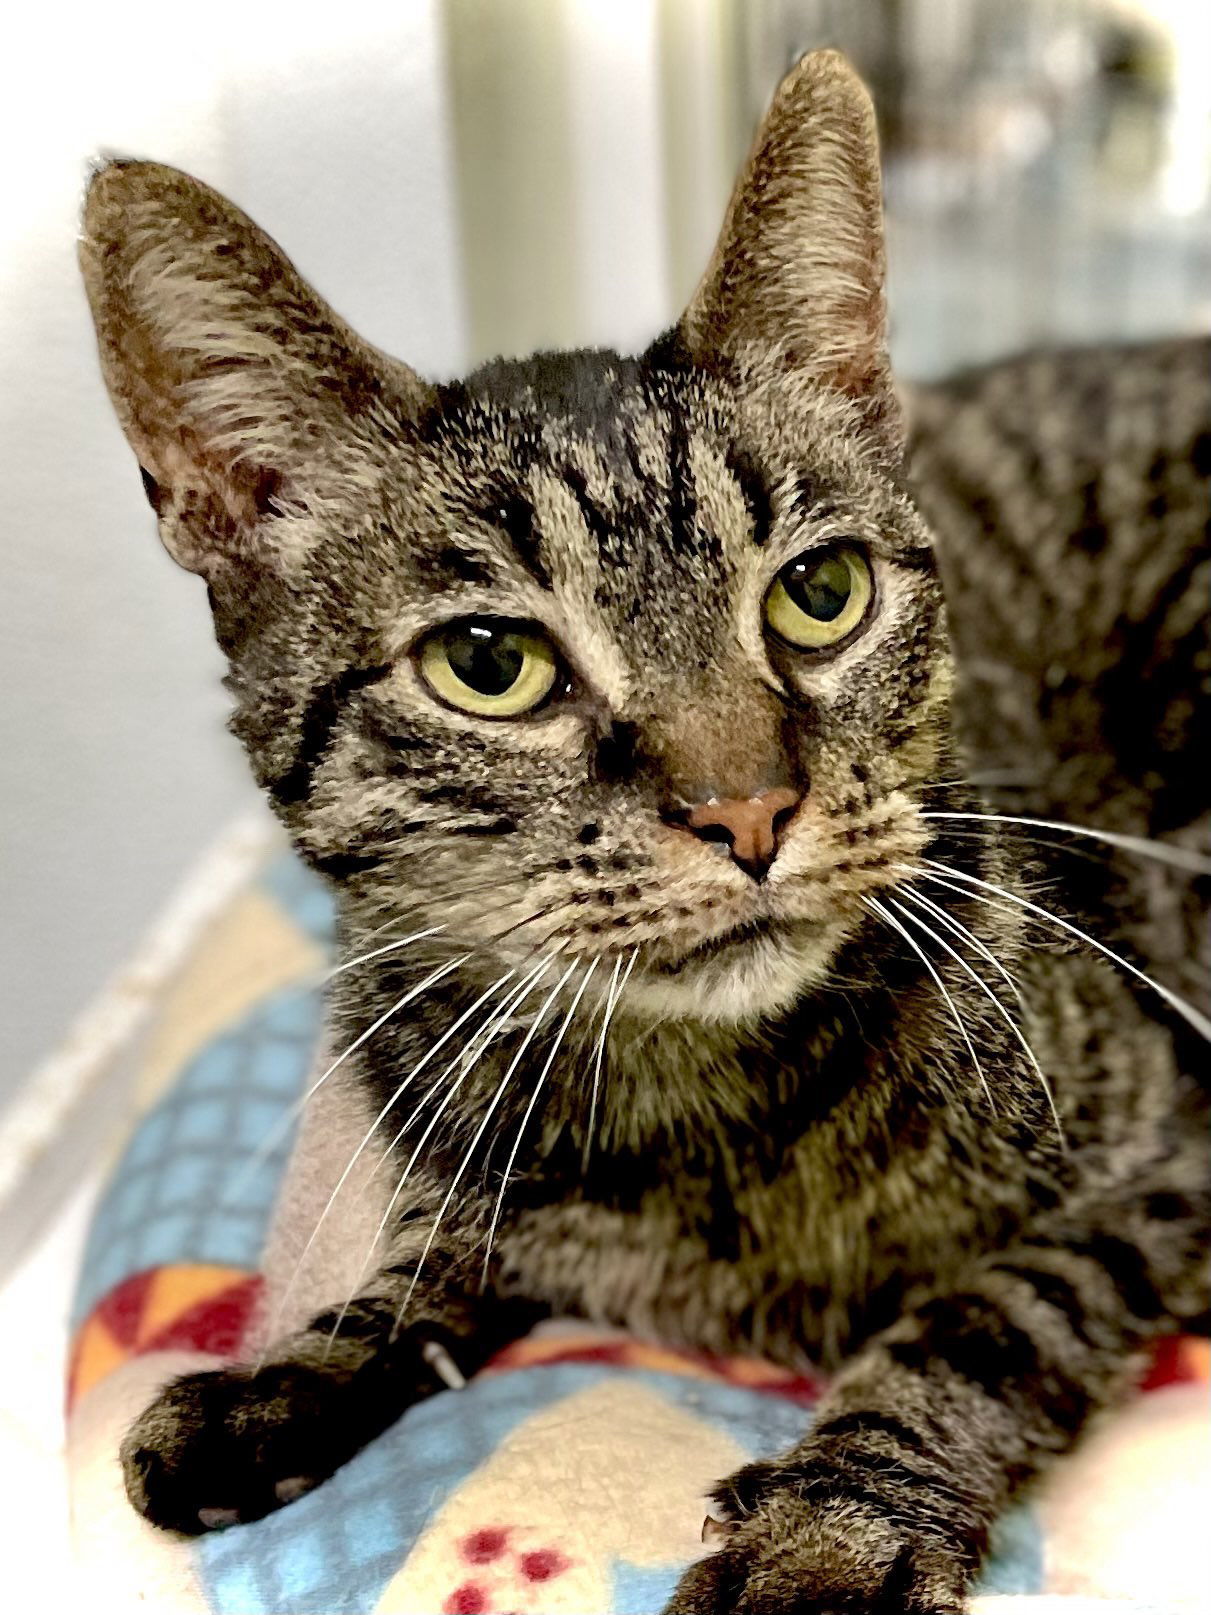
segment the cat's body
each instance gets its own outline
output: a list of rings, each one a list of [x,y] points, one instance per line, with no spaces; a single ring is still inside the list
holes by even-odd
[[[1211,575],[1211,340],[1186,340],[1030,355],[922,392],[914,406],[916,495],[937,536],[952,639],[961,672],[956,706],[969,763],[997,810],[1175,842],[1204,853],[1211,842],[1205,758],[1211,754]],[[1098,860],[1059,859],[1064,898],[1108,941],[1121,934],[1163,982],[1203,1004],[1211,993],[1211,936],[1206,923],[1207,889],[1162,863],[1103,849]]]
[[[406,1407],[545,1312],[578,1312],[719,1352],[742,1350],[839,1371],[816,1425],[796,1450],[720,1485],[731,1536],[681,1584],[676,1611],[953,1609],[977,1567],[991,1519],[1128,1384],[1141,1348],[1204,1314],[1207,1157],[1195,1038],[1118,966],[1031,915],[1022,902],[1063,906],[1069,854],[980,813],[980,771],[1029,768],[1028,791],[997,806],[1181,841],[1205,807],[1194,706],[1208,654],[1195,609],[1209,402],[1205,345],[1011,368],[916,400],[915,503],[883,350],[877,178],[868,104],[835,57],[808,58],[780,93],[704,284],[677,330],[637,361],[590,353],[491,366],[456,387],[431,388],[357,343],[228,204],[164,169],[106,169],[91,193],[84,256],[109,380],[174,554],[207,576],[237,704],[236,730],[301,851],[336,884],[346,967],[333,984],[333,1037],[394,1144],[401,1190],[365,1288],[272,1349],[262,1370],[192,1377],[166,1389],[125,1447],[130,1495],[153,1520],[187,1530],[259,1515],[321,1479]],[[1081,905],[1188,990],[1195,893],[1188,867],[1137,880],[1124,856]],[[1161,640],[1166,680],[1130,687],[1131,724],[1112,701],[1118,667],[1144,666]],[[935,542],[956,618],[960,757]]]

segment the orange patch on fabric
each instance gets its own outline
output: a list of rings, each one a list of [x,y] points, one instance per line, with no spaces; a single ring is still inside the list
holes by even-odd
[[[161,1267],[152,1273],[144,1295],[139,1331],[139,1342],[144,1344],[198,1305],[214,1299],[249,1277],[244,1270],[223,1266],[199,1265]]]
[[[238,1268],[205,1264],[180,1264],[151,1269],[122,1281],[99,1302],[77,1333],[69,1370],[67,1403],[69,1412],[78,1398],[127,1361],[150,1352],[179,1349],[199,1351],[221,1358],[235,1356],[245,1338],[263,1282],[260,1276]]]
[[[514,1342],[498,1353],[484,1371],[494,1373],[555,1363],[585,1363],[644,1369],[730,1384],[787,1398],[808,1406],[814,1405],[824,1390],[824,1380],[807,1374],[799,1374],[760,1359],[748,1357],[716,1357],[681,1348],[621,1337],[615,1333],[595,1334],[586,1330],[563,1336],[555,1331]]]
[[[77,1397],[83,1394],[127,1360],[131,1354],[128,1346],[117,1340],[101,1318],[93,1313],[81,1328],[76,1338],[69,1374],[68,1406],[69,1410]]]
[[[1150,1391],[1177,1384],[1206,1383],[1211,1380],[1211,1340],[1190,1336],[1165,1337],[1153,1347],[1147,1368],[1140,1384],[1141,1391]]]
[[[786,1398],[810,1407],[817,1403],[827,1386],[823,1377],[800,1374],[755,1357],[715,1357],[683,1349],[622,1337],[616,1333],[579,1330],[575,1334],[544,1333],[511,1343],[495,1355],[483,1372],[496,1373],[556,1363],[585,1363],[655,1370],[731,1384]],[[1211,1341],[1195,1336],[1164,1337],[1152,1347],[1139,1388],[1148,1392],[1175,1384],[1211,1382]]]

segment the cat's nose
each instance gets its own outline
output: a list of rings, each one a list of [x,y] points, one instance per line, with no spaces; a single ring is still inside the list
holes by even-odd
[[[733,859],[753,880],[762,881],[775,859],[785,830],[801,799],[800,795],[788,786],[762,791],[748,798],[713,798],[685,809],[670,811],[666,816],[670,822],[678,823],[702,840],[724,842],[729,848]]]

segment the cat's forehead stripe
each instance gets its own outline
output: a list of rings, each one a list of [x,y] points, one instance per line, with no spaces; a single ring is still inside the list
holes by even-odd
[[[562,474],[553,469],[533,470],[530,478],[536,525],[542,550],[550,567],[564,584],[572,576],[590,573],[595,576],[609,532],[609,514],[590,496],[586,478],[573,468]]]
[[[540,586],[549,591],[552,587],[550,574],[540,554],[540,541],[535,506],[531,498],[519,492],[509,491],[496,499],[486,513],[486,519],[508,538],[515,556]]]
[[[429,565],[442,577],[506,589],[523,575],[545,591],[557,593],[580,634],[596,619],[630,635],[641,617],[660,632],[648,655],[701,658],[732,609],[736,578],[755,564],[755,552],[788,529],[829,513],[841,519],[857,493],[852,467],[789,438],[784,424],[760,410],[737,411],[732,393],[653,352],[640,361],[621,361],[613,354],[584,352],[520,362],[498,361],[462,388],[451,388],[433,467],[448,517],[447,534]],[[667,602],[680,601],[675,620]]]

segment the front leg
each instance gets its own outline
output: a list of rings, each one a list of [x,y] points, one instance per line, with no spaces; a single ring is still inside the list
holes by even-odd
[[[481,1267],[473,1259],[475,1224],[464,1217],[429,1251],[404,1312],[427,1223],[415,1219],[400,1239],[401,1250],[346,1307],[323,1311],[304,1329],[272,1345],[262,1363],[188,1374],[167,1385],[131,1428],[120,1450],[126,1489],[133,1506],[155,1525],[191,1534],[259,1518],[317,1486],[412,1405],[476,1372],[493,1351],[527,1326],[517,1307],[478,1293]]]
[[[934,1615],[961,1610],[985,1554],[990,1526],[1021,1491],[1074,1442],[1095,1412],[1113,1404],[1130,1384],[1141,1346],[1207,1306],[1206,1205],[1155,1182],[1133,1193],[1042,1220],[1007,1250],[974,1263],[961,1289],[927,1300],[865,1349],[839,1376],[804,1442],[777,1460],[751,1464],[720,1485],[714,1497],[723,1521],[723,1547],[687,1571],[666,1615]]]

